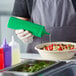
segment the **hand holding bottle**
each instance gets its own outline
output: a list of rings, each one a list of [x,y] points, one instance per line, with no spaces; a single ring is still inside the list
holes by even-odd
[[[21,40],[25,43],[32,43],[33,39],[33,36],[29,31],[25,30],[27,31],[21,30],[15,30],[15,32],[20,40]]]

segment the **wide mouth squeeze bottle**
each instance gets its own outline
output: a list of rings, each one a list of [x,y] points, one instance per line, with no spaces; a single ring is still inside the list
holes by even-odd
[[[3,48],[0,47],[0,70],[4,69],[4,55]]]
[[[11,65],[11,46],[8,45],[6,40],[5,38],[1,47],[3,48],[4,56],[4,68],[12,66]]]
[[[33,35],[37,37],[41,37],[46,34],[47,35],[51,34],[47,32],[46,33],[45,27],[41,25],[37,24],[24,20],[19,19],[14,17],[10,17],[9,21],[8,22],[8,28],[14,29],[17,30],[22,29],[27,30],[33,34]]]
[[[12,65],[14,65],[20,63],[20,48],[19,43],[16,42],[14,38],[14,36],[12,36],[12,41],[8,44],[11,46],[12,50]]]

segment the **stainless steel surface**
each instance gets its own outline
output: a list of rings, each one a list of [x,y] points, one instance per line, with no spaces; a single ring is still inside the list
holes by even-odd
[[[3,16],[1,15],[6,16],[8,15],[9,17],[11,14],[11,12],[9,11],[0,11],[0,15]]]
[[[25,53],[26,54],[22,53],[21,56],[22,59],[28,59],[41,60],[47,60],[43,58],[39,55],[41,54],[37,54]],[[74,57],[68,60],[61,60],[67,62],[73,61],[76,61],[76,56],[74,56]],[[48,61],[50,61],[49,59]],[[58,61],[57,60],[57,62],[58,62]]]
[[[0,0],[0,11],[12,11],[14,2],[16,0]]]
[[[15,75],[15,73],[7,72],[3,72],[5,73],[0,73],[0,76],[24,76],[30,76],[26,73],[22,73],[24,74],[21,73],[18,73],[19,74],[17,75],[17,72]]]

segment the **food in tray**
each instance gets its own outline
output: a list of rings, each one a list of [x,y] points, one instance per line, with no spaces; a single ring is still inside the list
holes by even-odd
[[[39,49],[50,51],[60,51],[67,50],[71,50],[75,49],[75,46],[71,44],[48,44],[50,45],[46,45]]]
[[[11,71],[26,72],[36,72],[42,69],[54,64],[55,63],[57,62],[49,61],[36,61],[33,63],[26,63],[17,67],[13,68]]]

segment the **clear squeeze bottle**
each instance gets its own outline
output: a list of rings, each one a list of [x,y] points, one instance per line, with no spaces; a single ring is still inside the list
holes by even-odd
[[[20,49],[19,44],[15,41],[13,35],[12,37],[12,41],[8,44],[11,46],[12,50],[12,65],[14,65],[20,63]]]
[[[6,41],[6,40],[5,38],[3,45],[2,46],[4,53],[4,68],[12,66],[11,65],[11,46],[8,45]]]
[[[4,69],[4,55],[3,48],[0,48],[0,70]]]

